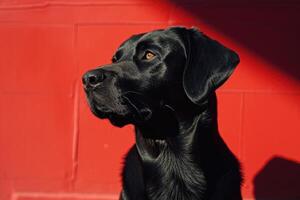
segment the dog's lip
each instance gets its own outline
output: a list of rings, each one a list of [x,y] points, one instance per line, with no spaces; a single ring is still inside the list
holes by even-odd
[[[93,103],[95,108],[99,111],[105,113],[109,114],[112,112],[110,110],[104,107],[97,104],[98,103],[94,101]]]
[[[101,119],[106,119],[104,118],[112,119],[116,118],[115,113],[111,110],[108,108],[107,108],[102,104],[98,102],[94,94],[93,95],[93,91],[86,91],[87,95],[88,102],[89,106],[94,114]]]
[[[108,118],[111,114],[112,112],[106,109],[103,106],[99,105],[98,104],[93,97],[89,94],[88,95],[88,103],[91,110],[93,114],[100,118],[101,119]]]
[[[152,115],[152,111],[150,110],[149,106],[145,104],[143,105],[142,106],[140,102],[139,104],[141,105],[138,105],[129,99],[126,95],[122,95],[123,101],[124,99],[126,103],[127,101],[127,105],[132,108],[133,111],[134,109],[134,113],[132,113],[133,118],[138,122],[142,122],[146,121],[150,119]],[[138,93],[133,92],[130,94],[136,94],[141,95]],[[127,94],[129,94],[128,92]]]
[[[97,105],[98,104],[94,102],[92,103],[93,105],[93,109],[94,109],[97,116],[102,119],[106,118],[110,118],[113,114],[112,112],[104,107]]]

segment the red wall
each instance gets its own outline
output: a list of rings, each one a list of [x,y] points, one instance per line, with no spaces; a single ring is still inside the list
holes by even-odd
[[[104,120],[99,120],[92,115],[87,106],[81,84],[81,75],[88,69],[109,62],[114,51],[122,41],[132,34],[172,25],[197,26],[208,35],[218,40],[239,53],[241,62],[231,79],[218,91],[220,132],[242,163],[245,176],[243,195],[246,199],[300,199],[300,68],[299,64],[300,30],[300,2],[295,0],[287,0],[283,3],[276,0],[256,0],[250,1],[232,0],[198,1],[118,0],[68,0],[1,0],[0,5],[0,169],[0,200],[7,200],[87,200],[94,199],[105,200],[116,199],[120,190],[120,173],[122,158],[133,142],[132,125],[121,129],[114,127]]]

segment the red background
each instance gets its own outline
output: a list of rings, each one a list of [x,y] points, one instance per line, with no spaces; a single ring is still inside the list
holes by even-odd
[[[122,158],[133,142],[133,126],[128,126],[121,129],[114,127],[104,120],[99,120],[92,115],[87,106],[81,84],[81,76],[86,70],[108,62],[117,46],[132,34],[173,25],[197,26],[208,35],[218,40],[239,53],[241,62],[230,80],[218,90],[220,132],[230,147],[242,162],[245,181],[243,188],[244,199],[300,199],[300,76],[299,55],[300,39],[300,2],[296,0],[229,0],[199,1],[187,0],[183,1],[131,0],[68,0],[1,0],[0,6],[0,200],[88,200],[92,199],[107,200],[116,199],[120,190],[120,173]]]

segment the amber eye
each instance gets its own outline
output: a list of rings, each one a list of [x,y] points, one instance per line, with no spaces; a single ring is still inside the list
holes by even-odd
[[[153,53],[149,51],[146,51],[144,57],[143,58],[147,60],[152,60],[156,55]]]

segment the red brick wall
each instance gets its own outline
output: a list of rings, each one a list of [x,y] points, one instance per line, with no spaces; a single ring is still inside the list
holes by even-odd
[[[0,6],[0,200],[87,200],[94,199],[105,200],[116,199],[120,190],[120,173],[122,158],[133,142],[133,129],[130,125],[121,129],[113,127],[106,121],[96,119],[87,107],[81,85],[81,75],[88,69],[109,62],[112,54],[121,42],[132,34],[172,25],[198,26],[201,30],[238,52],[241,58],[241,63],[229,81],[218,91],[220,132],[230,147],[242,162],[245,175],[243,195],[246,199],[300,199],[300,103],[300,68],[299,64],[300,2],[296,0],[279,1],[275,0],[232,1],[218,0],[213,1],[203,0],[170,1],[146,0],[68,0],[1,0]]]

